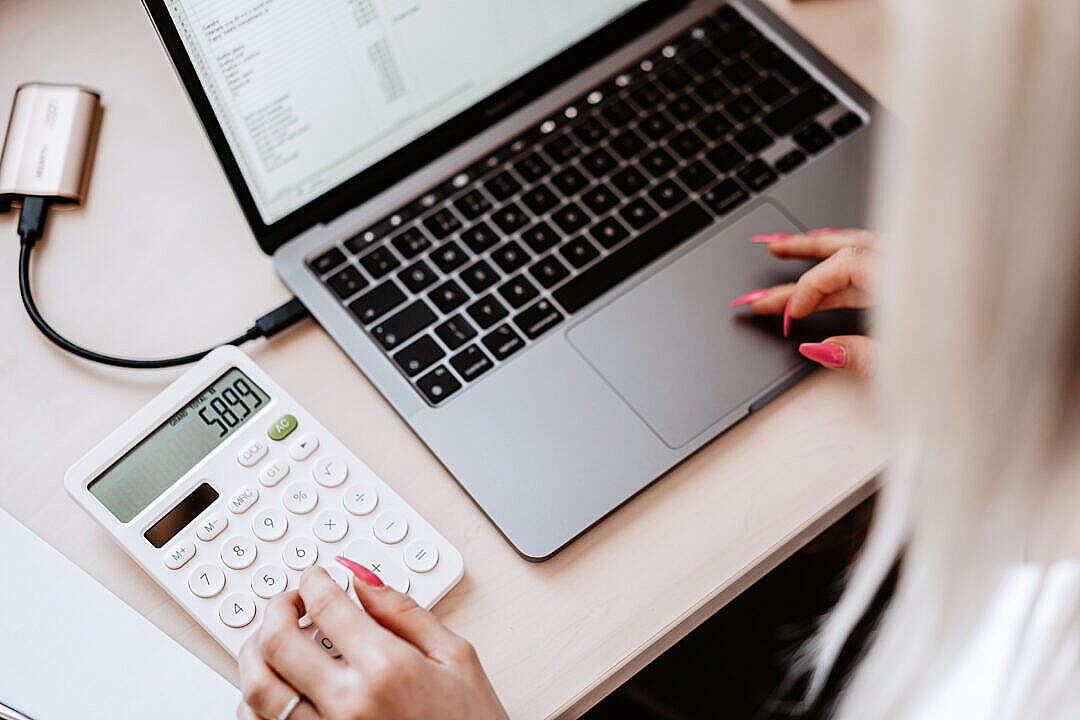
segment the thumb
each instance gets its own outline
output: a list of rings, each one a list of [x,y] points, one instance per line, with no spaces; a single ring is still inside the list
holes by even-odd
[[[866,378],[872,376],[875,368],[876,350],[874,341],[865,336],[856,335],[830,337],[820,343],[804,343],[799,346],[799,352],[809,359],[819,363],[826,367],[839,370],[857,377]]]

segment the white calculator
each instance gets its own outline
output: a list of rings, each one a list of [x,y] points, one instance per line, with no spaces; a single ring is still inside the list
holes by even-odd
[[[315,564],[322,565],[343,589],[350,589],[351,575],[333,559],[340,554],[368,567],[388,585],[413,597],[419,605],[429,609],[463,577],[463,559],[452,545],[239,349],[228,346],[214,350],[69,469],[64,480],[68,492],[118,541],[125,551],[235,657],[272,596],[297,585],[301,571]],[[332,640],[316,635],[316,639],[332,653]]]

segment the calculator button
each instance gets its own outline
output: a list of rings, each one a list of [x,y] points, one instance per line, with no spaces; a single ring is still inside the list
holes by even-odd
[[[393,544],[401,541],[406,535],[408,531],[408,521],[402,514],[394,510],[387,510],[380,515],[375,522],[373,529],[376,537],[382,542],[388,544]]]
[[[164,563],[167,568],[173,570],[177,570],[187,563],[196,553],[196,547],[194,541],[189,538],[179,542],[171,547],[166,553]]]
[[[268,452],[269,448],[266,442],[259,440],[255,440],[240,450],[237,456],[238,462],[245,467],[251,467],[258,463]]]
[[[416,573],[424,573],[433,569],[437,564],[439,557],[438,549],[432,542],[424,540],[418,540],[409,544],[404,553],[404,559],[407,566]]]
[[[332,658],[336,659],[342,657],[342,652],[336,648],[331,638],[327,637],[320,629],[316,634],[314,639]]]
[[[275,421],[269,428],[267,432],[270,439],[277,441],[281,441],[294,431],[298,425],[297,419],[291,414],[285,414]]]
[[[288,541],[282,553],[283,560],[287,566],[296,571],[301,571],[314,564],[318,557],[318,550],[313,540],[307,537],[300,536]]]
[[[251,581],[252,591],[261,598],[269,599],[284,591],[287,586],[287,576],[283,569],[274,565],[264,565],[256,569]]]
[[[402,593],[407,593],[411,584],[407,573],[399,561],[393,558],[380,547],[371,541],[362,539],[351,542],[346,550],[345,556],[367,568],[382,580],[385,584]]]
[[[307,483],[298,482],[291,485],[287,488],[282,500],[284,507],[295,514],[305,514],[313,510],[318,501],[318,494],[315,488]]]
[[[316,519],[312,530],[318,539],[328,543],[338,542],[345,536],[348,530],[348,520],[344,513],[335,509],[322,511]]]
[[[370,514],[376,507],[378,500],[377,492],[374,487],[364,484],[353,484],[346,491],[342,501],[345,509],[354,515],[361,516]]]
[[[348,592],[350,587],[350,579],[351,574],[339,566],[335,565],[324,568],[331,578],[343,591]]]
[[[272,487],[278,484],[289,473],[290,467],[287,461],[280,459],[276,459],[267,467],[263,469],[259,475],[259,482],[266,487]]]
[[[245,569],[253,564],[256,558],[257,551],[255,543],[249,538],[244,536],[233,536],[227,540],[221,551],[222,562],[228,567],[235,570]]]
[[[206,564],[197,567],[192,573],[188,581],[188,586],[192,593],[201,598],[210,598],[221,592],[226,582],[225,574],[217,565]]]
[[[312,471],[312,475],[317,482],[325,487],[331,488],[340,486],[347,478],[348,474],[348,465],[343,459],[334,456],[330,456],[319,459]]]
[[[254,486],[246,485],[237,490],[228,501],[228,506],[231,511],[236,514],[241,514],[245,512],[258,500],[259,496],[258,490]]]
[[[252,531],[261,541],[272,542],[278,540],[284,536],[288,527],[288,521],[285,513],[276,508],[269,508],[261,511],[256,515],[252,523]]]
[[[204,542],[209,542],[219,535],[228,525],[228,517],[223,513],[216,513],[201,521],[198,525],[196,532],[197,537]]]
[[[251,623],[255,616],[256,610],[255,602],[249,595],[242,593],[234,593],[224,599],[219,609],[219,616],[223,623],[232,628],[241,628]]]
[[[310,456],[319,446],[319,442],[316,436],[310,433],[300,437],[289,449],[289,454],[294,460],[301,461]]]

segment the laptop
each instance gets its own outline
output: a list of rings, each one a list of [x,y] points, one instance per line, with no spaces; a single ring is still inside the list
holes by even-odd
[[[721,432],[766,404],[811,368],[796,352],[797,338],[782,338],[779,320],[728,310],[732,296],[796,277],[806,266],[772,258],[753,235],[865,222],[872,132],[882,110],[867,94],[760,2],[642,0],[331,0],[316,4],[268,0],[144,0],[257,239],[284,281],[524,558],[543,561]],[[795,327],[820,340],[807,321]]]

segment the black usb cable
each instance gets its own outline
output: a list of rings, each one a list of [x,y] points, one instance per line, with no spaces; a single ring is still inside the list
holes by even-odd
[[[19,268],[19,286],[23,304],[34,325],[53,343],[64,350],[86,360],[111,366],[138,369],[152,369],[174,367],[196,362],[211,352],[211,348],[180,357],[148,360],[115,357],[99,353],[82,347],[66,339],[50,326],[40,313],[32,296],[30,281],[30,258],[32,250],[43,234],[45,220],[50,202],[47,197],[25,196],[22,200],[18,229],[20,239]],[[257,319],[254,325],[243,334],[224,344],[238,346],[258,338],[269,338],[295,324],[309,315],[308,310],[297,298],[293,299]]]

